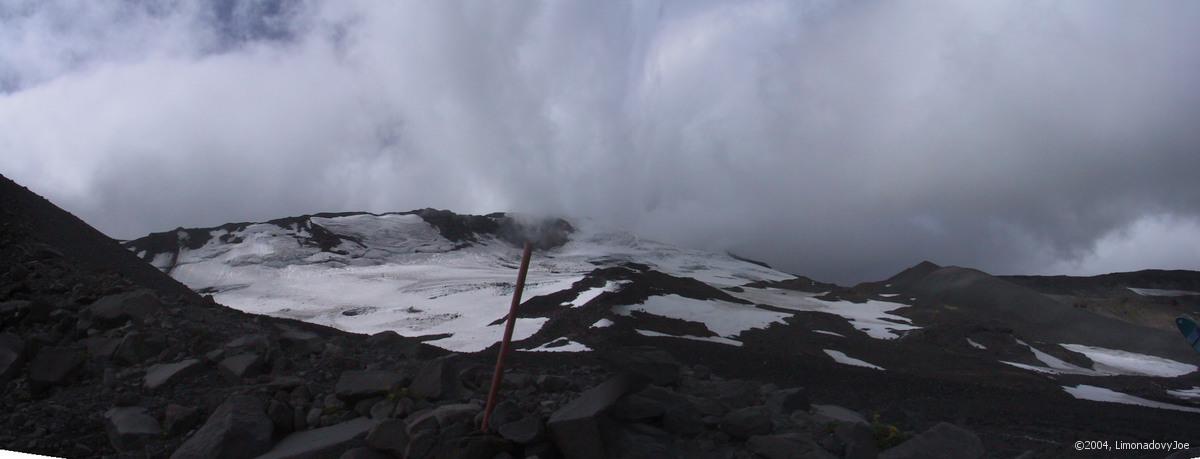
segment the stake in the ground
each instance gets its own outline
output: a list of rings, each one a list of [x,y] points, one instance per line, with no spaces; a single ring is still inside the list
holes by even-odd
[[[498,355],[486,403],[481,429],[486,432],[489,428],[490,417],[495,406],[497,394],[501,383],[506,355],[510,348],[511,339],[515,323],[517,308],[520,303],[523,289],[525,282],[532,251],[532,244],[527,241],[524,245],[522,259],[512,300],[506,322],[505,330]]]

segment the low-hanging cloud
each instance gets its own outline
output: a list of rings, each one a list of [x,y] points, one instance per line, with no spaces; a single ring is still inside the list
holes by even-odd
[[[205,226],[322,211],[448,208],[461,212],[517,211],[585,216],[681,245],[734,251],[794,272],[835,281],[875,280],[922,259],[1007,273],[1077,272],[1162,267],[1200,268],[1195,258],[1181,257],[1168,244],[1200,245],[1200,89],[1200,2],[692,2],[399,2],[161,1],[100,2],[0,1],[0,172],[38,191],[115,237],[126,238],[178,226]]]

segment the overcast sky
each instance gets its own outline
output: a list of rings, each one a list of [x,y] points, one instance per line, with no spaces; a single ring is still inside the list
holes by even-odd
[[[461,212],[515,211],[584,216],[682,246],[739,252],[792,272],[843,283],[882,278],[924,259],[1003,273],[1096,273],[1153,267],[1200,269],[1200,2],[1190,1],[838,1],[656,2],[650,1],[456,2],[88,1],[0,0],[0,172],[56,202],[113,237],[128,238],[181,226],[211,226],[323,211],[446,208]]]

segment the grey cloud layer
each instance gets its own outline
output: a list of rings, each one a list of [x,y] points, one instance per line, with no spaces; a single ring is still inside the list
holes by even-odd
[[[1161,243],[1199,242],[1200,96],[1200,4],[1193,2],[554,2],[338,2],[133,2],[121,4],[2,3],[0,14],[0,171],[53,199],[116,237],[132,237],[149,231],[330,210],[399,210],[430,206],[473,212],[508,210],[588,216],[678,244],[736,251],[813,277],[841,281],[877,278],[925,258],[1004,272],[1089,271],[1155,266],[1200,268]]]

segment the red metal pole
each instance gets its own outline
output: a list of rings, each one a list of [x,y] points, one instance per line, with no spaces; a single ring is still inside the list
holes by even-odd
[[[519,271],[514,293],[507,318],[505,330],[488,394],[482,425],[482,431],[488,431],[490,417],[495,406],[497,393],[501,384],[505,359],[510,347],[511,339],[515,323],[517,308],[520,303],[532,250],[531,242],[525,242],[523,250],[522,260]]]

